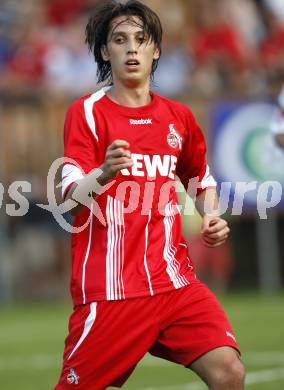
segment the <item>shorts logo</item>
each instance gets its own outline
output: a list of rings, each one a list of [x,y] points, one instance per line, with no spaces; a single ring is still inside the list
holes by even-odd
[[[175,148],[179,147],[180,151],[181,150],[182,144],[182,138],[175,129],[174,126],[174,124],[170,124],[169,127],[169,133],[167,137],[167,141],[170,147]]]
[[[226,330],[226,335],[231,338],[236,342],[236,340],[233,334],[227,331]]]
[[[67,376],[67,383],[69,384],[73,384],[77,385],[79,381],[79,379],[80,377],[76,375],[75,371],[72,367],[70,370],[70,372]]]

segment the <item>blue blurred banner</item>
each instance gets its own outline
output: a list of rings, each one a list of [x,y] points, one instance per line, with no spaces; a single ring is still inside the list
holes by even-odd
[[[283,191],[284,177],[284,152],[276,145],[270,130],[271,119],[275,108],[270,102],[252,101],[242,102],[233,102],[219,103],[214,106],[210,114],[210,122],[212,138],[211,147],[211,155],[213,156],[212,167],[213,172],[220,188],[229,188],[231,183],[229,205],[233,206],[233,201],[237,202],[244,198],[244,211],[254,211],[262,201],[266,190],[265,203],[274,198],[279,200],[277,207],[284,209]]]

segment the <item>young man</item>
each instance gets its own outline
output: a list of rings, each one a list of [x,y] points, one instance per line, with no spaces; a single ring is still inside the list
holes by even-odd
[[[206,147],[202,133],[189,109],[181,104],[163,98],[150,91],[150,81],[161,54],[162,30],[158,16],[150,9],[138,1],[129,1],[123,4],[111,0],[91,17],[86,28],[87,42],[97,62],[99,81],[104,81],[111,86],[74,102],[67,113],[64,138],[66,163],[63,169],[63,195],[66,200],[74,199],[80,201],[74,210],[74,228],[87,227],[72,235],[72,272],[71,291],[75,308],[69,323],[69,334],[66,340],[62,373],[56,390],[70,389],[99,390],[112,386],[121,387],[146,352],[182,365],[195,371],[211,389],[225,390],[243,390],[244,373],[233,331],[222,309],[211,292],[196,278],[181,230],[181,219],[175,187],[175,174],[185,186],[195,178],[198,186],[196,205],[203,218],[203,236],[205,245],[215,247],[225,242],[229,232],[226,222],[215,214],[216,198],[215,182],[209,172],[205,157]]]

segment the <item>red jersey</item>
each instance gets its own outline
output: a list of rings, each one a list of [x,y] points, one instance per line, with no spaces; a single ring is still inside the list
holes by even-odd
[[[73,227],[86,226],[80,233],[72,233],[72,269],[71,292],[75,305],[102,300],[117,300],[152,295],[186,286],[195,278],[192,263],[188,255],[186,243],[182,236],[182,223],[175,186],[176,174],[186,188],[191,178],[197,178],[200,191],[210,186],[215,186],[215,181],[210,174],[205,155],[206,147],[203,135],[191,112],[186,106],[151,93],[152,100],[150,104],[137,108],[122,106],[112,101],[105,93],[106,89],[102,89],[94,94],[84,97],[72,104],[67,113],[64,132],[64,156],[74,160],[74,164],[67,161],[63,169],[63,197],[74,182],[81,179],[92,170],[103,164],[107,147],[117,139],[126,140],[130,145],[133,167],[121,171],[108,190],[97,196],[94,202],[99,205],[103,220],[99,218],[87,207],[82,208],[74,218]]]

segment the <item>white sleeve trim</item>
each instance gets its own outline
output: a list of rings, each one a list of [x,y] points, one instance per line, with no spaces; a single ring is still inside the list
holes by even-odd
[[[271,132],[274,134],[284,134],[284,115],[282,111],[278,108],[274,111],[272,118],[270,126]]]
[[[74,183],[74,182],[83,178],[84,178],[84,176],[80,168],[72,164],[66,164],[63,166],[62,173],[62,196],[64,197],[66,191],[70,184]]]
[[[98,141],[98,136],[96,131],[96,127],[95,120],[93,113],[93,109],[94,103],[100,100],[105,94],[105,92],[110,88],[106,87],[94,93],[88,98],[84,101],[84,106],[85,118],[87,122],[89,127],[93,134],[96,140]]]
[[[205,189],[209,187],[216,187],[217,185],[216,181],[215,180],[212,175],[211,175],[209,166],[207,165],[205,174],[200,183],[202,189]]]

